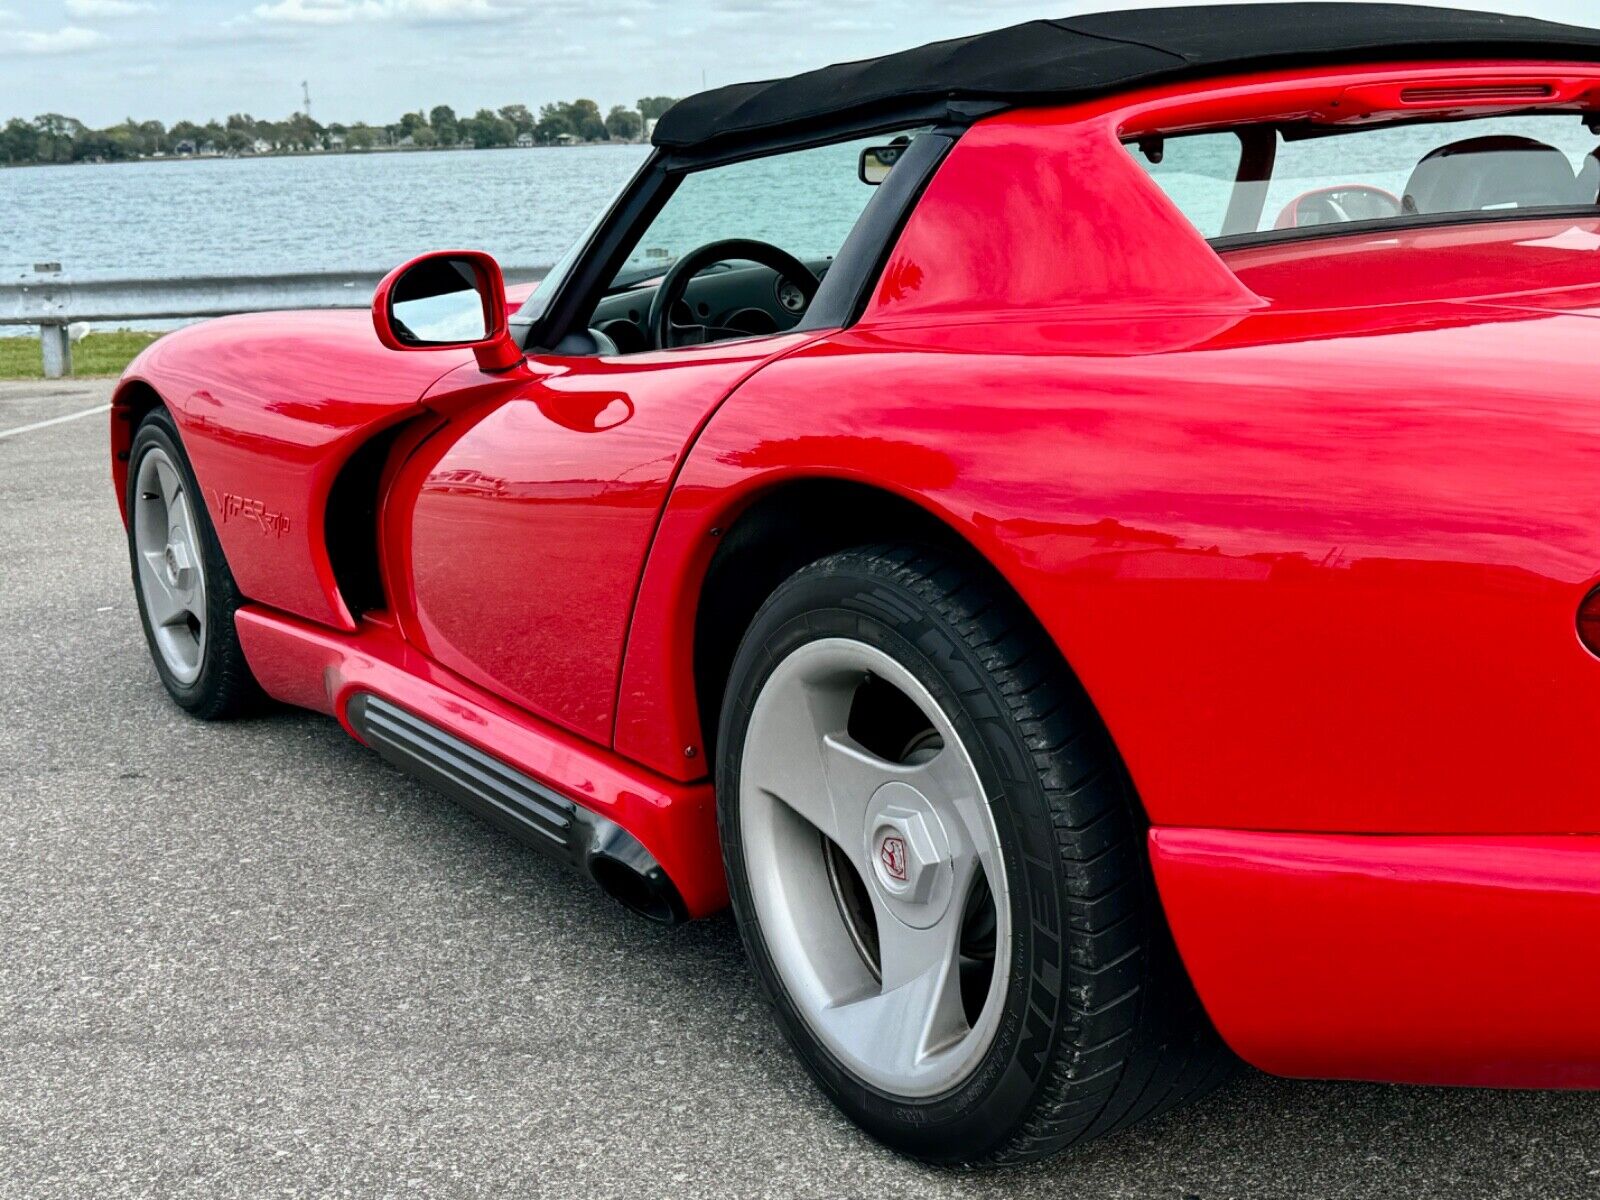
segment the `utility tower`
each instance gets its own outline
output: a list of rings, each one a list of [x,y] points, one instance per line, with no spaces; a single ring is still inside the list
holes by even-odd
[[[304,105],[304,113],[309,121],[311,117],[311,100],[308,81],[303,81],[302,86]]]

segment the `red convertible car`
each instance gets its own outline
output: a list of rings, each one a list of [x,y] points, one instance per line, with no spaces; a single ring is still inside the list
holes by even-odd
[[[1240,1059],[1280,1075],[1515,1087],[1600,1086],[1600,204],[1600,30],[1406,5],[1287,4],[1140,11],[1045,22],[687,99],[662,118],[640,172],[535,292],[509,300],[496,263],[480,252],[431,253],[391,274],[368,313],[277,314],[218,320],[162,338],[131,367],[115,395],[111,453],[145,628],[159,675],[178,705],[208,720],[268,698],[329,713],[379,754],[560,859],[645,916],[672,923],[733,906],[757,977],[802,1062],[849,1117],[900,1150],[934,1161],[1016,1161],[1121,1128],[1208,1090]]]

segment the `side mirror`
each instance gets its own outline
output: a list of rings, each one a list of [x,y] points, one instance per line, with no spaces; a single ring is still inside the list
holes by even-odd
[[[903,137],[890,144],[865,148],[860,154],[858,175],[861,182],[876,187],[886,181],[891,171],[909,145],[909,139]]]
[[[374,296],[372,313],[377,335],[384,346],[395,351],[415,351],[473,348],[480,367],[486,371],[504,371],[520,363],[524,356],[508,331],[504,276],[493,257],[477,251],[443,251],[420,256],[391,272],[380,284]]]
[[[1282,230],[1390,219],[1402,215],[1404,208],[1400,198],[1383,189],[1363,184],[1349,184],[1317,189],[1299,196],[1286,206],[1275,225],[1275,229]]]

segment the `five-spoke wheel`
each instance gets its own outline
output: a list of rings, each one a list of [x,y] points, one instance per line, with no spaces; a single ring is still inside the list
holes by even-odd
[[[1054,646],[1001,581],[960,553],[900,545],[846,550],[803,567],[779,585],[754,616],[732,663],[717,736],[719,821],[732,901],[757,977],[806,1067],[852,1120],[898,1149],[940,1163],[1039,1158],[1084,1137],[1122,1127],[1206,1090],[1224,1075],[1228,1059],[1204,1018],[1170,943],[1150,881],[1137,805],[1108,734]]]
[[[133,486],[133,505],[130,519],[135,555],[136,580],[154,636],[155,648],[175,680],[190,685],[199,677],[206,641],[206,577],[195,529],[192,501],[176,465],[163,447],[152,446],[141,456]]]
[[[949,718],[907,669],[880,649],[842,637],[810,641],[779,664],[757,698],[744,743],[740,797],[742,840],[754,900],[776,968],[817,1037],[859,1077],[904,1095],[933,1095],[961,1081],[977,1066],[994,1035],[1009,952],[1009,894],[994,819],[973,762]]]
[[[212,720],[236,714],[258,703],[261,695],[246,663],[232,617],[242,601],[209,519],[174,421],[167,409],[158,407],[145,414],[131,440],[125,505],[132,575],[145,633],[158,674],[172,698],[193,715]]]

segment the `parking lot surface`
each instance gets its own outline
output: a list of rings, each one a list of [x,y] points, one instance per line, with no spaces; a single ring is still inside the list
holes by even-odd
[[[532,1196],[571,1197],[1051,1197],[1221,1200],[1230,1197],[1600,1197],[1600,1097],[1286,1082],[1247,1072],[1209,1101],[1135,1131],[1024,1170],[966,1173],[927,1170],[884,1152],[840,1119],[804,1077],[756,994],[728,917],[669,931],[656,928],[384,765],[327,719],[285,711],[230,725],[202,725],[184,717],[161,692],[140,634],[106,462],[104,413],[57,422],[107,403],[109,383],[0,384],[0,1131],[0,1197]]]

